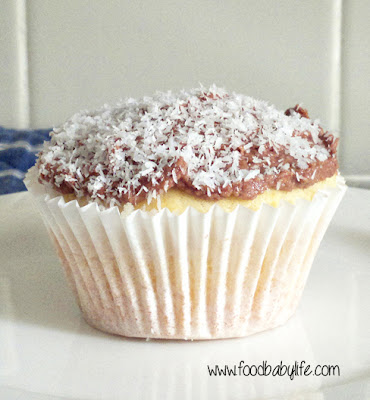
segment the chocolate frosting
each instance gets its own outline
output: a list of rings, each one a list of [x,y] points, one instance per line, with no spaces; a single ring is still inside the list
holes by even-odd
[[[298,188],[306,188],[337,173],[338,165],[336,156],[338,139],[323,130],[318,121],[310,120],[307,111],[298,105],[283,113],[267,103],[246,96],[233,93],[229,94],[213,85],[210,89],[202,88],[174,95],[170,92],[157,94],[140,100],[126,99],[114,107],[105,106],[94,112],[85,111],[77,114],[60,127],[51,132],[51,140],[46,142],[37,162],[40,183],[49,185],[61,193],[84,197],[110,206],[127,202],[134,204],[144,200],[149,202],[165,191],[174,187],[202,198],[217,199],[233,196],[251,200],[268,189],[289,191]]]

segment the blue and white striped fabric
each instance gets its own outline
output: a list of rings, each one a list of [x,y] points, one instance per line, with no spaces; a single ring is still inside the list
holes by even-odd
[[[0,127],[0,195],[22,191],[26,190],[23,181],[26,172],[31,166],[35,164],[36,158],[36,154],[41,150],[43,142],[49,139],[49,135],[50,129],[36,130],[20,130],[8,129]]]

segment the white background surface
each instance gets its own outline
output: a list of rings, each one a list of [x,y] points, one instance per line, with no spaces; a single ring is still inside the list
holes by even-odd
[[[160,0],[153,2],[130,1],[66,0],[1,0],[0,15],[0,125],[23,128],[32,127],[37,128],[57,125],[80,109],[99,106],[105,102],[113,102],[122,97],[149,94],[156,90],[191,88],[201,83],[208,85],[214,82],[229,89],[267,100],[283,109],[301,103],[308,108],[313,118],[320,118],[327,129],[338,131],[342,137],[340,159],[341,171],[351,183],[358,181],[370,188],[370,166],[366,151],[370,148],[369,117],[370,92],[369,87],[370,65],[370,2],[366,0],[285,0],[281,2],[273,0],[190,0],[186,1]]]
[[[284,327],[242,339],[195,342],[126,339],[102,333],[88,326],[82,319],[67,284],[40,217],[34,208],[27,193],[0,196],[0,399],[11,400],[92,399],[216,399],[365,400],[370,399],[370,325],[369,314],[370,294],[369,249],[370,238],[369,191],[349,188],[335,216],[316,257],[298,312]],[[292,382],[286,377],[208,377],[207,365],[238,364],[241,359],[250,364],[259,364],[264,360],[273,365],[282,361],[287,364],[303,360],[310,364],[339,364],[341,377],[296,377]]]

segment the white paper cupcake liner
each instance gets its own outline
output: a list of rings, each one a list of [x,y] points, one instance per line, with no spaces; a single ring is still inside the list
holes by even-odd
[[[165,209],[153,214],[138,210],[127,216],[121,215],[117,207],[101,211],[95,203],[81,207],[76,200],[67,203],[56,191],[54,196],[37,182],[32,168],[24,182],[35,199],[85,318],[90,324],[99,329],[120,335],[150,338],[207,339],[245,336],[281,325],[294,313],[299,301],[316,251],[330,221],[346,189],[343,178],[338,177],[338,186],[317,192],[312,201],[300,199],[293,205],[284,201],[276,208],[264,204],[257,212],[240,206],[229,214],[216,205],[205,214],[190,208],[178,216]]]

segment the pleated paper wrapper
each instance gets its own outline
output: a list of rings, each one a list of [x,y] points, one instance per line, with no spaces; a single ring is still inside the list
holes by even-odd
[[[98,329],[115,334],[134,337],[184,339],[212,339],[245,336],[282,325],[292,316],[298,305],[315,254],[330,221],[346,189],[343,179],[339,175],[336,187],[317,192],[312,201],[300,199],[293,205],[283,200],[277,208],[264,204],[257,212],[240,206],[229,213],[215,205],[205,214],[189,208],[179,216],[164,208],[155,214],[137,210],[124,217],[116,206],[102,211],[95,202],[81,207],[76,200],[67,202],[57,192],[53,193],[37,181],[35,167],[27,173],[25,183],[36,202],[86,321]]]

